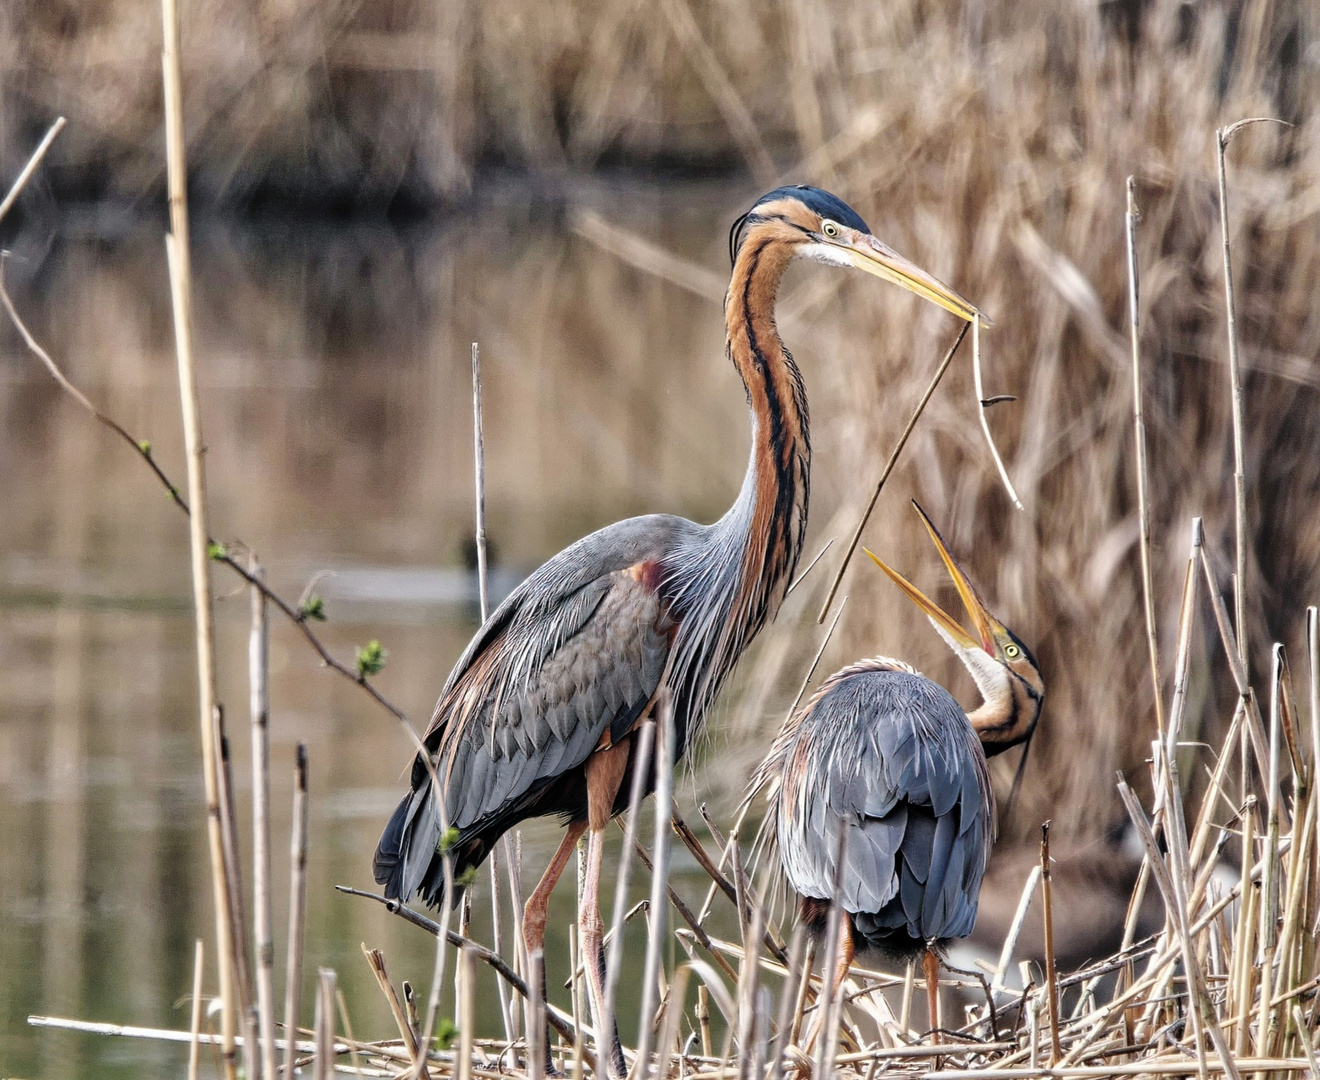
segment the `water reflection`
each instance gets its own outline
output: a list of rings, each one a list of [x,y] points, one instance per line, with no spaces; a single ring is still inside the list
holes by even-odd
[[[464,551],[471,520],[469,341],[484,343],[489,527],[495,544],[497,591],[585,530],[639,510],[671,511],[708,521],[729,503],[740,479],[747,440],[741,388],[724,362],[718,307],[605,258],[541,213],[500,205],[442,227],[304,229],[272,222],[195,224],[196,326],[215,530],[255,544],[280,591],[295,596],[311,573],[328,566],[326,643],[347,659],[354,644],[378,636],[391,651],[380,688],[420,723],[476,620]],[[194,938],[209,935],[210,909],[196,731],[185,522],[133,455],[61,397],[6,326],[0,341],[0,881],[0,1072],[35,1076],[174,1076],[183,1057],[176,1048],[29,1029],[28,1013],[185,1028]],[[359,692],[323,671],[294,632],[277,625],[272,645],[274,799],[277,858],[287,847],[294,744],[307,741],[312,761],[312,839],[307,964],[337,967],[358,1035],[388,1036],[392,1024],[359,951],[359,942],[384,948],[394,975],[424,986],[431,976],[431,941],[371,903],[335,895],[333,883],[370,886],[370,852],[402,786],[408,746],[391,721]],[[155,456],[183,479],[167,285],[158,223],[138,222],[114,228],[34,225],[15,240],[9,287],[33,330],[97,404],[151,442]],[[727,200],[720,192],[673,207],[626,198],[601,209],[641,230],[714,266]],[[230,704],[241,814],[247,816],[245,600],[223,574],[217,579],[221,698]],[[565,886],[551,915],[551,975],[566,969],[572,889]],[[553,824],[525,830],[528,890],[556,837]],[[675,878],[699,896],[705,878],[679,858]],[[492,984],[483,973],[485,1027],[498,1032]],[[474,931],[489,940],[489,915],[482,891]],[[276,875],[276,918],[283,918],[288,885]]]

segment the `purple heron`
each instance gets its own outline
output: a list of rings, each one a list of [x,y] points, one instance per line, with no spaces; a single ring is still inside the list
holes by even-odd
[[[843,913],[833,986],[837,992],[859,944],[904,961],[923,954],[932,1030],[938,1035],[938,955],[949,941],[971,934],[996,828],[995,805],[986,759],[1030,738],[1039,718],[1045,691],[1039,668],[1029,648],[988,610],[928,517],[916,506],[975,628],[975,637],[908,581],[869,552],[870,556],[921,610],[969,671],[984,701],[966,713],[948,691],[903,662],[882,656],[858,661],[829,676],[782,728],[753,782],[771,793],[766,828],[774,839],[787,880],[801,899],[800,917],[815,929],[823,926],[831,903],[839,904]],[[817,1035],[822,1018],[818,1014],[809,1043]]]
[[[727,354],[744,382],[751,416],[751,454],[741,491],[729,512],[710,526],[667,515],[642,516],[607,526],[558,553],[520,584],[482,625],[449,675],[424,737],[431,766],[418,755],[406,793],[385,829],[374,859],[374,875],[390,898],[442,901],[442,821],[457,835],[447,849],[457,874],[482,862],[500,835],[526,818],[554,815],[566,822],[566,834],[526,904],[524,935],[529,956],[543,947],[548,898],[582,834],[589,831],[587,878],[578,916],[593,1010],[598,1022],[603,981],[602,928],[598,902],[603,828],[626,807],[636,731],[649,716],[663,686],[670,696],[678,756],[684,753],[739,656],[780,606],[800,554],[806,527],[811,453],[804,382],[775,325],[775,302],[782,275],[796,257],[858,268],[902,286],[967,320],[980,314],[966,299],[877,240],[857,213],[828,192],[805,186],[772,190],[735,223],[730,234],[732,276],[725,302]],[[622,1073],[623,1057],[614,1039],[612,1069]],[[442,790],[433,790],[432,767]]]

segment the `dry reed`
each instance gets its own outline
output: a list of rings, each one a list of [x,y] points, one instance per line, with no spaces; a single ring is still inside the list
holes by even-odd
[[[969,21],[912,2],[869,20],[842,3],[823,6],[813,34],[861,45],[847,66],[825,46],[826,63],[794,83],[794,127],[814,151],[853,134],[849,118],[874,85],[868,62],[892,85],[923,85],[922,100],[885,102],[877,135],[837,165],[840,188],[869,215],[880,200],[911,209],[911,220],[883,222],[947,261],[961,289],[1015,315],[998,329],[1004,380],[1026,387],[1012,460],[1031,515],[1019,522],[1006,513],[963,411],[936,408],[914,454],[927,503],[944,509],[954,547],[970,551],[1037,641],[1052,687],[1044,756],[1018,820],[1037,821],[1044,806],[1060,803],[1073,833],[1121,802],[1137,827],[1168,916],[1165,930],[1139,949],[1025,991],[1008,1030],[978,1004],[941,1046],[912,1046],[906,1023],[861,1003],[898,983],[853,970],[863,994],[815,1004],[830,1016],[817,1075],[928,1074],[926,1060],[951,1064],[939,1077],[1013,1078],[1314,1072],[1317,755],[1320,732],[1314,607],[1303,625],[1287,601],[1316,592],[1319,539],[1307,511],[1317,490],[1314,402],[1292,400],[1320,384],[1308,365],[1318,346],[1310,296],[1320,249],[1295,226],[1314,218],[1315,73],[1284,70],[1289,36],[1312,42],[1315,13],[1251,7],[1232,28],[1224,5],[1143,8],[1118,27],[1100,9],[987,13]],[[714,996],[733,1033],[775,1032],[773,1075],[811,1068],[796,1040],[817,977],[780,966],[758,925],[765,899],[743,873],[736,829],[726,842],[711,828],[721,859],[700,861],[713,880],[692,935],[676,937],[698,977],[700,1055],[673,1048],[682,999],[665,1002],[657,1072],[694,1080],[743,1074],[714,1051],[705,1002]],[[1145,636],[1156,677],[1153,698],[1118,684],[1142,659],[1136,587],[1119,572],[1147,528],[1130,492],[1122,340],[1110,326],[1124,293],[1117,206],[1103,177],[1110,161],[1124,160],[1152,184],[1131,264],[1133,359],[1137,359],[1136,263],[1143,263],[1156,342],[1147,399],[1136,379],[1133,399],[1151,426],[1151,579],[1163,620]],[[1206,130],[1249,106],[1287,113],[1297,128],[1254,138],[1239,168],[1243,224],[1230,220],[1223,160],[1231,125],[1216,134],[1224,279],[1228,297],[1230,408],[1205,374],[1205,360],[1218,358],[1210,309],[1212,177],[1204,166]],[[870,387],[832,373],[825,400],[847,402],[848,434],[829,448],[858,465],[895,420],[884,381]],[[1312,745],[1302,752],[1281,649],[1273,649],[1267,728],[1251,680],[1251,647],[1305,635]],[[188,325],[186,235],[181,182],[182,111],[176,69],[171,111],[172,268],[182,377]],[[316,1065],[355,1048],[377,1074],[420,1066],[403,1046],[333,1039],[333,976],[318,982]],[[1225,651],[1217,682],[1190,701],[1201,576]],[[724,75],[755,117],[765,100],[736,41],[699,41],[683,23],[690,56],[725,48]],[[1082,996],[1070,1017],[1045,1004],[1064,984],[1080,985],[1118,966],[1133,973],[1111,1002]],[[233,926],[218,926],[225,1064],[234,1065]],[[1207,891],[1216,830],[1241,847],[1241,880],[1222,898]],[[428,1052],[436,1074],[494,1075],[470,1022],[461,1054]],[[194,564],[207,547],[194,390],[189,452]],[[1167,732],[1129,721],[1151,713],[1165,683],[1151,641],[1177,640]],[[568,113],[587,130],[609,129],[604,92],[584,76]],[[732,898],[743,933],[736,943],[696,934],[719,895]],[[1132,771],[1153,737],[1150,816],[1126,781],[1113,793],[1112,767]],[[1196,529],[1188,565],[1160,539],[1188,518],[1188,508],[1205,508],[1208,536]],[[741,961],[747,992],[732,998],[697,946]],[[1232,520],[1234,620],[1226,616],[1216,566]],[[292,961],[300,901],[291,908],[288,1036],[296,1031],[299,966]],[[772,1024],[758,978],[779,977],[789,1019]],[[835,647],[853,652],[890,613],[881,603]],[[590,1039],[573,1023],[575,1058],[609,1050],[610,1022]],[[1193,771],[1203,743],[1224,731],[1208,785]],[[611,984],[616,983],[625,907],[621,889],[611,933]],[[220,847],[218,775],[207,786],[213,857]],[[929,320],[913,325],[909,348],[918,356],[942,329]],[[993,132],[1002,154],[974,154],[966,132]],[[856,321],[895,319],[898,300],[879,300]],[[218,919],[234,909],[219,892],[233,875],[214,864]],[[1054,1064],[1040,1065],[1042,1009],[1046,1007]],[[1236,312],[1229,236],[1238,242],[1241,313]],[[203,747],[214,734],[215,715],[202,691]],[[621,880],[636,844],[637,808],[634,797]],[[825,325],[805,353],[834,347],[836,333]],[[305,861],[305,756],[300,752],[303,846],[293,863]],[[1231,499],[1224,483],[1225,434],[1233,440]],[[1238,807],[1223,808],[1235,766]],[[204,769],[218,770],[219,754],[203,750]],[[635,4],[622,19],[656,17]],[[198,583],[199,616],[210,598]]]

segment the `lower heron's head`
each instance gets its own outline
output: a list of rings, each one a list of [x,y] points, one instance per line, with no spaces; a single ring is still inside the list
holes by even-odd
[[[832,193],[805,185],[781,187],[765,195],[730,228],[730,257],[736,267],[740,257],[757,255],[770,246],[790,251],[789,257],[802,257],[835,265],[855,267],[914,292],[969,322],[978,317],[984,325],[990,321],[959,293],[878,240],[858,213]]]
[[[976,636],[969,635],[960,623],[903,577],[868,550],[867,554],[927,616],[932,625],[967,668],[987,704],[970,715],[988,757],[1030,738],[1039,718],[1045,689],[1038,663],[1029,648],[986,607],[969,579],[922,508],[913,499],[913,504],[931,537],[974,626]]]

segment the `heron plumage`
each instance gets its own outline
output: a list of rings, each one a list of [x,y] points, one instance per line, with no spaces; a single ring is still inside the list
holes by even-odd
[[[978,315],[968,301],[873,238],[859,216],[836,197],[812,188],[780,188],[760,200],[730,233],[734,265],[725,305],[727,352],[744,383],[751,417],[752,445],[742,489],[730,510],[710,527],[667,516],[635,518],[600,530],[555,556],[520,585],[477,632],[447,681],[413,767],[411,788],[390,819],[376,852],[373,871],[390,899],[440,901],[443,888],[441,844],[446,826],[458,830],[451,852],[458,872],[481,861],[499,835],[525,817],[559,814],[569,820],[559,848],[525,906],[523,932],[528,956],[543,948],[548,899],[580,836],[590,829],[579,925],[594,1013],[600,1024],[603,963],[599,889],[603,828],[629,786],[634,728],[667,690],[678,756],[685,752],[741,653],[781,605],[800,555],[806,530],[811,452],[806,394],[800,373],[778,335],[773,307],[785,268],[797,256],[858,268],[907,288],[968,320]],[[608,1056],[611,1076],[623,1074],[625,1061],[615,1037]]]
[[[832,674],[780,734],[759,770],[756,783],[774,785],[769,822],[788,881],[802,898],[837,900],[848,914],[856,934],[872,946],[897,955],[921,950],[928,941],[966,935],[974,923],[980,883],[993,839],[994,801],[983,754],[965,713],[946,690],[899,661],[881,657],[858,662]],[[841,835],[844,855],[841,876],[838,855]]]

